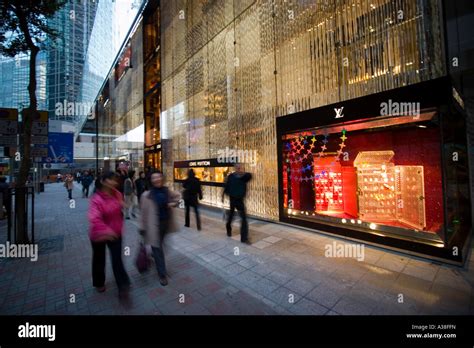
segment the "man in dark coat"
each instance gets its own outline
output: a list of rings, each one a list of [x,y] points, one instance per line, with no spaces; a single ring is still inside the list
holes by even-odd
[[[87,171],[85,171],[83,176],[82,179],[82,189],[83,197],[88,198],[90,185],[91,185],[94,179],[92,175]]]
[[[145,175],[145,174],[142,170],[139,174],[139,177],[135,180],[135,184],[138,202],[140,202],[141,195],[148,189],[147,181]]]
[[[183,192],[183,197],[185,204],[185,227],[190,227],[190,207],[193,207],[195,212],[197,225],[197,229],[201,231],[201,226],[199,212],[198,207],[199,203],[197,199],[202,200],[202,195],[201,184],[198,178],[196,178],[193,170],[189,169],[187,178],[183,184],[184,191]]]
[[[235,171],[227,177],[222,199],[224,202],[224,195],[228,195],[230,200],[230,209],[226,225],[227,236],[232,237],[232,230],[231,226],[234,214],[234,210],[238,209],[241,219],[241,243],[251,244],[248,237],[248,226],[244,201],[247,191],[247,183],[251,180],[252,176],[250,173],[245,173],[241,164],[235,164]]]

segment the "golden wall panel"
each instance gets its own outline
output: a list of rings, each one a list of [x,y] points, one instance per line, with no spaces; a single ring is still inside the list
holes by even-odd
[[[165,3],[162,8],[163,113],[172,124],[170,130],[173,146],[173,160],[208,158],[216,158],[219,150],[230,148],[257,152],[257,164],[247,166],[254,176],[249,188],[248,209],[250,214],[272,219],[278,219],[278,191],[275,117],[399,87],[445,75],[440,30],[440,7],[437,0],[179,0]],[[219,187],[205,187],[205,203],[219,206],[222,192]],[[181,8],[185,11],[185,18],[179,18]]]

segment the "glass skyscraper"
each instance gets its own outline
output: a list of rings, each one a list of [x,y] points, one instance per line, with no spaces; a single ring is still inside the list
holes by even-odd
[[[140,0],[97,1],[84,1],[70,0],[60,9],[48,24],[61,35],[53,42],[47,39],[47,47],[37,55],[37,88],[38,110],[48,110],[50,120],[57,120],[71,123],[78,134],[86,118],[85,114],[64,115],[56,113],[56,104],[65,102],[85,103],[93,101],[113,61],[142,1]],[[22,109],[28,105],[28,55],[19,55],[14,58],[0,57],[0,107]]]

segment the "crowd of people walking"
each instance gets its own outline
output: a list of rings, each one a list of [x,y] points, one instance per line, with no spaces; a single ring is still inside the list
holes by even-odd
[[[137,267],[141,273],[149,268],[150,260],[154,260],[160,284],[164,286],[168,285],[168,278],[164,247],[167,234],[178,230],[174,208],[184,201],[185,215],[185,227],[190,227],[190,215],[191,207],[195,214],[197,231],[201,231],[202,227],[199,211],[199,201],[204,200],[200,181],[191,168],[188,172],[188,176],[183,183],[182,195],[165,185],[165,179],[162,172],[149,169],[135,177],[136,172],[120,166],[115,172],[103,172],[95,181],[95,191],[90,202],[88,216],[90,225],[89,234],[92,247],[92,282],[97,291],[101,292],[105,291],[105,251],[108,247],[110,252],[113,272],[119,291],[119,298],[128,301],[128,292],[131,282],[122,262],[122,236],[126,219],[137,219],[138,231],[141,240],[136,262]],[[241,242],[249,244],[248,229],[245,205],[245,199],[248,183],[251,179],[251,174],[243,171],[242,165],[236,164],[234,173],[228,176],[224,187],[222,199],[228,194],[231,210],[227,213],[226,230],[228,236],[232,236],[232,222],[235,209],[239,212],[241,219]],[[76,180],[82,183],[84,197],[88,197],[89,190],[93,177],[87,170],[80,177],[76,174]],[[66,176],[65,183],[70,199],[74,177],[70,174]]]

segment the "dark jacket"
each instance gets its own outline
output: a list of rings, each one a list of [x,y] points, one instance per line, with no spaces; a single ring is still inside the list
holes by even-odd
[[[7,183],[0,183],[0,195],[1,193],[3,197],[3,201],[5,205],[5,202],[9,202],[10,201],[9,188],[9,184]]]
[[[224,194],[228,195],[232,198],[243,198],[246,196],[247,188],[247,184],[251,179],[252,177],[250,173],[244,173],[240,175],[236,173],[231,173],[227,178],[224,189]]]
[[[135,185],[138,198],[140,198],[144,191],[145,192],[147,188],[146,178],[143,178],[139,177],[139,178],[135,180]]]
[[[120,193],[124,194],[124,191],[125,181],[128,177],[128,175],[121,172],[117,172],[118,176],[117,178],[118,184],[117,189]]]
[[[183,184],[184,191],[183,192],[183,198],[186,204],[192,205],[196,205],[198,202],[198,197],[201,201],[202,199],[202,193],[200,180],[193,176],[191,176],[186,179]]]
[[[84,176],[83,176],[82,180],[82,184],[84,187],[88,187],[92,184],[93,180],[93,176],[89,174],[90,175]]]

